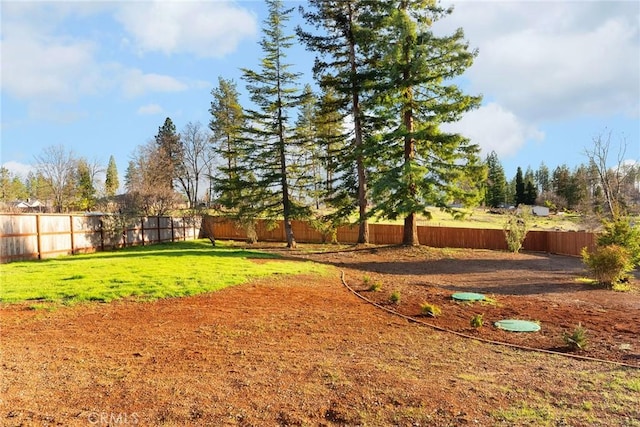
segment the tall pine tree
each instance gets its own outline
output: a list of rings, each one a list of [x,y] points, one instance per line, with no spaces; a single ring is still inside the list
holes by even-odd
[[[522,169],[519,165],[517,168],[515,179],[515,197],[514,201],[515,207],[522,204],[526,204],[525,185],[523,176]]]
[[[93,181],[93,177],[88,163],[83,157],[77,160],[76,171],[76,205],[78,209],[86,211],[90,210],[95,206],[96,200],[96,190]]]
[[[119,181],[117,167],[114,156],[110,155],[109,161],[106,172],[105,186],[105,190],[107,197],[114,197],[119,187]]]
[[[295,140],[290,115],[300,104],[300,100],[298,86],[299,74],[291,71],[291,64],[286,63],[286,51],[292,46],[294,36],[286,34],[286,24],[290,17],[292,9],[285,9],[281,0],[267,0],[268,14],[263,26],[263,37],[260,43],[264,56],[259,70],[242,69],[247,90],[256,109],[246,109],[248,146],[247,155],[257,174],[255,182],[246,183],[252,190],[249,196],[256,215],[274,219],[279,217],[283,218],[288,248],[297,246],[290,221],[302,213],[301,207],[293,202],[291,191],[291,160],[290,155]]]
[[[335,177],[340,174],[345,179],[337,179],[333,199],[341,202],[335,214],[343,214],[345,219],[351,212],[344,208],[349,206],[348,198],[353,195],[358,211],[358,220],[359,226],[358,243],[368,243],[369,238],[368,217],[368,200],[369,186],[366,165],[364,132],[366,125],[365,113],[362,103],[371,76],[369,72],[370,58],[363,54],[363,47],[373,35],[373,29],[360,25],[360,16],[366,12],[366,4],[361,0],[309,0],[310,9],[302,12],[308,24],[322,30],[323,34],[307,32],[298,27],[297,32],[299,37],[308,48],[317,54],[314,69],[314,75],[324,91],[333,90],[335,109],[351,119],[353,129],[352,143],[339,152],[340,158],[333,172]]]
[[[239,102],[239,96],[236,84],[233,80],[229,80],[219,77],[218,86],[211,91],[213,98],[210,109],[211,117],[209,127],[213,134],[213,139],[223,160],[217,169],[217,174],[210,176],[213,187],[210,191],[215,190],[218,194],[218,202],[233,216],[238,214],[238,209],[246,200],[243,195],[243,182],[249,181],[252,175],[251,165],[246,162],[247,152],[246,140],[243,136],[243,129],[245,125],[245,119],[243,109]]]
[[[450,81],[461,74],[472,65],[476,52],[470,51],[461,28],[449,36],[437,36],[431,30],[432,23],[449,15],[453,10],[441,8],[434,0],[373,2],[370,28],[380,29],[371,47],[381,59],[377,79],[376,112],[387,120],[387,131],[380,135],[375,152],[384,161],[373,184],[376,211],[389,218],[404,217],[404,230],[403,245],[419,245],[417,230],[417,214],[429,216],[428,207],[435,206],[453,212],[450,207],[452,203],[475,204],[480,196],[479,185],[484,179],[486,171],[479,157],[479,147],[460,135],[441,131],[440,124],[458,121],[464,113],[479,106],[481,97],[466,95]]]
[[[295,125],[295,137],[296,143],[291,152],[292,161],[291,170],[292,194],[299,200],[312,202],[316,209],[319,210],[322,193],[322,175],[321,147],[317,138],[318,133],[316,117],[318,113],[317,100],[310,85],[306,84],[303,91]]]
[[[158,133],[155,137],[156,144],[159,149],[158,153],[162,157],[158,161],[164,165],[162,179],[169,188],[174,189],[173,181],[180,173],[180,169],[182,162],[182,150],[180,140],[180,135],[176,132],[176,128],[171,119],[167,117],[163,125],[158,129]]]
[[[488,154],[486,159],[487,171],[488,173],[485,194],[485,204],[490,207],[495,208],[502,207],[507,201],[507,185],[505,173],[502,164],[501,164],[495,151]]]

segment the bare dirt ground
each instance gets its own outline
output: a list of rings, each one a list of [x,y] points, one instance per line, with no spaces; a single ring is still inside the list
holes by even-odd
[[[28,305],[0,305],[0,425],[246,425],[371,425],[375,426],[534,425],[581,426],[640,425],[640,294],[637,287],[626,293],[600,289],[576,280],[586,275],[579,259],[541,254],[514,254],[491,251],[459,251],[422,248],[370,247],[357,250],[312,254],[307,247],[293,251],[281,251],[288,259],[313,260],[330,266],[327,276],[275,277],[200,296],[151,302],[123,301],[107,304],[85,304],[48,311],[29,309]],[[577,355],[604,361],[585,360],[483,342],[489,340],[566,353],[562,332],[571,332],[579,323],[588,330],[589,347]],[[492,323],[507,317],[541,322],[540,333],[509,333],[495,328]],[[493,300],[489,303],[456,303],[450,297],[456,291],[482,292]],[[420,315],[420,303],[436,303],[443,311],[436,319]],[[472,328],[469,319],[475,314],[483,314],[484,327]],[[380,305],[376,307],[353,294],[340,280],[343,271],[345,282],[362,296]],[[406,315],[437,328],[406,320],[379,307]],[[395,290],[401,295],[399,304],[392,304],[388,299]],[[376,292],[367,290],[373,281],[383,286]]]

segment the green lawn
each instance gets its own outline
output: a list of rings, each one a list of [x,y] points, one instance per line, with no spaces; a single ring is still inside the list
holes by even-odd
[[[471,210],[466,210],[466,216],[459,218],[454,218],[451,214],[444,212],[434,207],[431,211],[432,218],[429,220],[422,217],[418,217],[418,225],[446,227],[476,228],[491,229],[502,229],[507,219],[506,215],[493,214],[488,212],[488,210],[479,208]],[[581,223],[582,219],[578,214],[562,214],[560,215],[551,215],[548,217],[532,217],[532,230],[558,230],[571,231],[584,230],[587,226]],[[372,222],[390,224],[402,224],[404,219],[398,219],[394,221],[381,219],[373,219]]]
[[[278,260],[278,255],[227,247],[220,243],[214,248],[207,239],[127,248],[118,251],[61,257],[40,261],[17,262],[1,265],[0,302],[7,303],[27,301],[39,301],[69,303],[85,301],[109,301],[120,298],[133,297],[144,299],[153,299],[184,296],[213,291],[246,282],[252,278],[277,274],[321,273],[325,271],[323,267],[310,262]],[[272,259],[277,262],[253,262],[255,258]]]

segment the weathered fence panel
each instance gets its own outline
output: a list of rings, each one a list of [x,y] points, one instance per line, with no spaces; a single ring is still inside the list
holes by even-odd
[[[0,214],[0,262],[47,258],[61,255],[83,253],[120,247],[199,238],[200,223],[192,218],[150,217],[136,219],[125,225],[116,226],[117,221],[110,221],[111,226],[105,227],[103,220],[107,216],[93,215],[31,214]]]

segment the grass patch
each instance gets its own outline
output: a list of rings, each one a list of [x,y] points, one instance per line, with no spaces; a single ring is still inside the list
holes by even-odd
[[[208,292],[243,283],[253,278],[268,276],[274,274],[293,274],[322,273],[326,268],[311,262],[280,260],[278,255],[256,251],[230,248],[220,244],[213,248],[208,240],[198,240],[127,248],[118,251],[54,258],[42,261],[18,262],[0,265],[3,281],[0,290],[0,302],[11,303],[27,301],[50,302],[69,304],[85,301],[101,301],[106,302],[116,299],[130,297],[152,300],[162,298],[185,296]],[[255,259],[279,261],[255,263]]]
[[[577,283],[591,285],[596,285],[597,283],[597,281],[595,279],[583,277],[579,277],[581,278],[576,278],[575,280]]]
[[[519,425],[528,425],[547,426],[551,425],[553,411],[548,406],[532,407],[526,404],[522,404],[505,409],[496,411],[494,415],[498,420]]]
[[[493,229],[502,229],[506,214],[499,215],[490,213],[487,209],[480,208],[464,210],[465,215],[455,218],[451,215],[436,208],[430,208],[431,218],[430,220],[422,216],[418,216],[418,225],[425,225],[443,227],[457,227],[470,228]],[[584,229],[583,221],[579,214],[564,214],[562,215],[551,215],[548,217],[532,217],[532,230],[555,230],[572,231]],[[402,219],[390,220],[378,218],[373,218],[372,222],[377,223],[398,224],[402,224]]]

